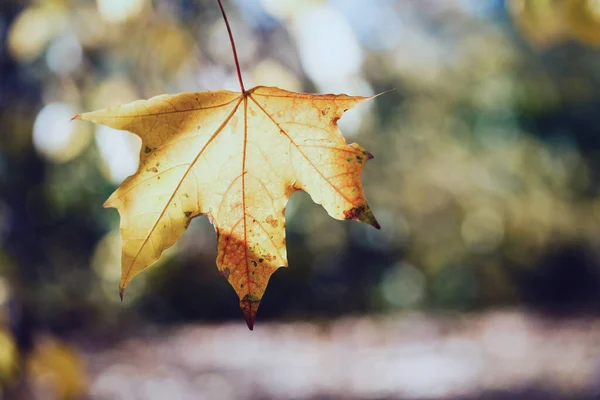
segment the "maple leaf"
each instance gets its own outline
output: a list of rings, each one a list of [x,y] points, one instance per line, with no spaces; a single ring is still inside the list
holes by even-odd
[[[175,244],[195,216],[207,215],[214,226],[218,237],[217,267],[237,293],[249,329],[253,329],[257,310],[271,275],[280,267],[287,266],[284,211],[289,198],[296,190],[304,190],[334,218],[363,221],[380,228],[365,199],[360,179],[364,164],[374,156],[356,144],[347,145],[336,124],[345,111],[370,98],[344,95],[318,95],[295,93],[273,87],[257,87],[245,91],[233,36],[221,0],[217,0],[227,28],[232,47],[241,92],[221,91],[163,95],[114,108],[78,115],[73,119],[84,119],[136,134],[143,140],[139,168],[108,199],[104,206],[117,208],[121,217],[122,257],[121,298],[126,287],[133,277],[158,260],[163,251]]]
[[[339,130],[337,122],[344,112],[367,98],[342,95],[317,95],[293,93],[273,87],[257,87],[242,93],[223,91],[163,95],[110,109],[83,114],[76,117],[134,133],[143,140],[138,172],[126,179],[107,201],[104,206],[117,208],[121,218],[121,234],[123,243],[121,293],[134,276],[158,260],[162,252],[174,244],[189,225],[191,219],[199,215],[208,215],[218,235],[217,268],[237,292],[248,325],[252,329],[257,309],[270,277],[277,268],[287,266],[284,212],[289,197],[295,190],[304,190],[334,218],[359,220],[380,228],[364,196],[360,179],[363,166],[373,156],[357,144],[348,145]]]

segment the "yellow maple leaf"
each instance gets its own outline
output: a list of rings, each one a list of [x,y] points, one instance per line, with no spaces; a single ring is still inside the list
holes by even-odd
[[[339,130],[337,122],[345,111],[369,98],[343,95],[318,95],[294,93],[273,87],[258,87],[242,92],[220,91],[157,96],[111,109],[82,114],[76,117],[134,133],[143,140],[138,172],[128,178],[108,199],[104,206],[117,208],[121,217],[122,263],[121,293],[134,276],[157,261],[163,251],[173,245],[184,232],[193,217],[207,215],[215,227],[218,237],[217,265],[220,272],[230,283],[238,295],[248,325],[252,330],[257,309],[270,277],[277,268],[287,266],[284,212],[289,197],[295,190],[304,190],[334,218],[359,220],[380,228],[364,196],[360,179],[363,166],[373,156],[357,144],[348,145]]]

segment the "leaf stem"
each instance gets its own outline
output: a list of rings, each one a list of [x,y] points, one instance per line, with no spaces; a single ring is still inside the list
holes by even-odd
[[[223,16],[227,29],[232,47],[233,54],[240,87],[243,94],[245,91],[244,84],[242,78],[237,52],[232,32],[229,24],[228,19],[221,0],[217,0]]]

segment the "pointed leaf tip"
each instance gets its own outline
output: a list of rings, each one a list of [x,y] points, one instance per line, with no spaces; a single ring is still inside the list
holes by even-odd
[[[366,203],[354,208],[344,211],[344,215],[345,219],[360,221],[368,224],[379,230],[381,228],[372,211]]]
[[[119,293],[119,295],[120,297],[122,303],[123,301],[125,288],[120,288]]]
[[[255,323],[257,311],[260,303],[260,299],[253,295],[247,294],[240,302],[240,307],[244,315],[245,320],[249,329],[252,331]]]
[[[70,121],[77,120],[79,120],[81,118],[80,114],[78,114],[74,116]]]
[[[369,99],[373,99],[385,94],[392,92],[396,90],[395,88],[392,88],[379,93],[369,97]]]
[[[359,220],[368,224],[375,228],[375,229],[380,230],[381,228],[380,224],[378,222],[372,212],[369,209],[369,212],[365,214],[362,218],[360,217],[359,216]]]

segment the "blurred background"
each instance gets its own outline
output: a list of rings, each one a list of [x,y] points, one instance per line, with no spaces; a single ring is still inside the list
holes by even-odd
[[[164,93],[238,88],[228,37],[216,0],[0,0],[0,399],[598,399],[600,393],[600,0],[225,0],[247,86],[272,85],[295,91],[368,95],[395,89],[347,113],[339,124],[349,142],[358,142],[375,155],[362,176],[366,193],[382,231],[354,222],[333,220],[304,193],[294,194],[286,211],[289,266],[274,274],[260,308],[254,333],[247,330],[234,292],[217,272],[215,232],[204,216],[195,220],[179,243],[130,285],[123,303],[119,301],[120,249],[117,211],[100,206],[123,179],[136,171],[139,145],[129,133],[71,120],[74,115]]]

